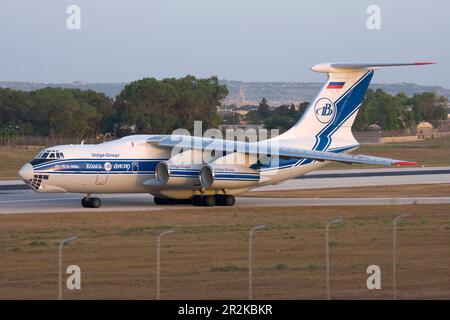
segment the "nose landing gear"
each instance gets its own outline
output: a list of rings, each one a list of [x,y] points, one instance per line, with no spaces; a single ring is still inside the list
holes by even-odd
[[[86,208],[97,208],[101,207],[101,199],[95,197],[91,197],[90,195],[85,196],[81,201],[82,206]]]

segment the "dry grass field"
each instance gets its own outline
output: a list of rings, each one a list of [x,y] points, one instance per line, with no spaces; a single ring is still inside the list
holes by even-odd
[[[0,180],[11,179],[20,179],[17,174],[22,165],[34,157],[43,147],[37,147],[32,146],[28,147],[0,147]]]
[[[68,299],[155,299],[155,239],[160,231],[174,228],[177,232],[162,239],[161,256],[161,299],[247,299],[247,261],[248,231],[254,225],[267,224],[266,228],[254,234],[254,299],[300,299],[325,297],[325,223],[340,216],[345,222],[333,227],[330,234],[331,256],[331,297],[335,299],[390,299],[392,295],[392,218],[403,213],[411,213],[410,217],[401,221],[398,230],[398,268],[397,281],[399,298],[450,298],[450,205],[412,205],[410,206],[250,208],[197,208],[182,210],[170,208],[154,212],[32,214],[0,216],[0,299],[54,299],[58,298],[57,283],[57,247],[60,240],[74,234],[80,239],[64,247],[64,267],[74,263],[82,269],[82,290],[64,290],[64,297]],[[382,274],[382,289],[370,291],[366,287],[366,267],[373,264],[380,265]]]

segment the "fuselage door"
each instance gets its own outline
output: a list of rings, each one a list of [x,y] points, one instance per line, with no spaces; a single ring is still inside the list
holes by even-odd
[[[105,185],[107,183],[108,177],[108,172],[97,172],[97,176],[95,184],[98,185]]]
[[[109,174],[112,168],[112,164],[109,162],[107,162],[103,164],[104,171],[99,171],[97,172],[96,185],[105,185],[107,182]]]

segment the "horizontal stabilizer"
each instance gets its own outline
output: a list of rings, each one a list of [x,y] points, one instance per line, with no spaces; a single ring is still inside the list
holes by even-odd
[[[348,72],[352,70],[372,70],[384,67],[409,66],[415,66],[435,64],[432,62],[413,62],[411,63],[326,63],[322,64],[314,65],[311,69],[316,72],[326,73],[337,72],[337,73],[342,72]]]

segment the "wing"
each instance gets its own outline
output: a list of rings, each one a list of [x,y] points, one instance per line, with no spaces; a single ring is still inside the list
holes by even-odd
[[[172,135],[173,136],[153,136],[147,140],[148,143],[161,147],[187,149],[200,150],[213,150],[225,152],[239,152],[251,154],[261,154],[281,157],[298,158],[305,158],[320,161],[333,161],[351,164],[352,163],[382,165],[394,165],[398,166],[417,165],[416,162],[386,158],[363,155],[353,155],[323,151],[318,151],[289,147],[284,147],[268,140],[257,143],[255,142],[243,142],[227,140],[197,137]]]

